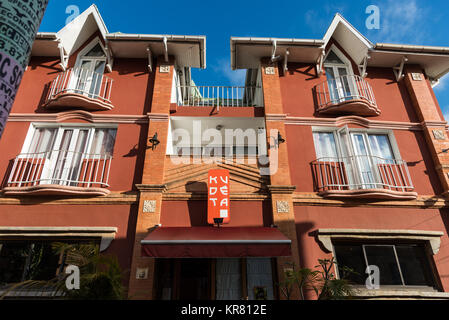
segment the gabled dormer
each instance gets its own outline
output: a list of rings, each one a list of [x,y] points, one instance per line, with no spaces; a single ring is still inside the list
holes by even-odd
[[[112,110],[111,93],[113,80],[103,73],[112,70],[113,62],[111,52],[107,46],[106,36],[108,31],[95,5],[93,5],[55,34],[61,60],[60,66],[63,71],[50,83],[45,107],[51,109],[65,109],[78,108],[88,110]]]

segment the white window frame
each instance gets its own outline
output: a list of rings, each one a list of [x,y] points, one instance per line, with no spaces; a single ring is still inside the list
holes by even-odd
[[[95,66],[98,61],[104,61],[104,67],[102,73],[102,78],[105,72],[107,60],[107,52],[103,44],[98,36],[97,36],[78,53],[76,61],[71,75],[69,88],[76,93],[79,93],[77,86],[79,75],[74,74],[74,72],[80,72],[83,59],[84,60],[88,60],[92,61],[92,74],[95,72]],[[100,45],[104,53],[104,57],[92,57],[86,58],[85,56],[90,50],[94,48],[98,44]],[[92,75],[89,81],[88,79],[85,85],[85,88],[89,88],[89,92],[84,91],[80,94],[86,95],[90,97],[95,97],[99,94],[95,92],[91,93],[92,80]],[[100,91],[101,87],[102,79],[100,79]]]
[[[95,129],[118,129],[118,124],[91,124],[69,123],[31,123],[28,130],[27,135],[21,150],[21,157],[24,157],[31,152],[31,143],[36,129],[45,128],[54,128],[58,130],[55,139],[53,149],[52,151],[58,151],[54,148],[61,142],[63,131],[71,129],[78,133],[71,137],[69,151],[72,150],[77,140],[77,136],[81,130],[88,130],[88,134],[83,154],[88,152],[92,145]],[[45,164],[42,172],[40,184],[52,184],[53,176],[55,172],[55,168],[59,152],[53,152],[50,161]],[[65,171],[62,176],[69,174]],[[71,163],[71,159],[69,159],[66,163]],[[65,185],[60,182],[56,184]]]
[[[393,130],[389,129],[377,129],[355,128],[348,128],[350,134],[355,133],[362,133],[366,135],[373,134],[377,134],[388,135],[389,140],[395,160],[402,160],[399,150],[398,146]],[[334,133],[334,140],[336,141],[336,145],[338,156],[341,157],[343,156],[341,149],[342,147],[341,142],[337,133],[337,131],[345,127],[346,126],[340,127],[318,126],[312,126],[312,133],[318,132],[329,133]],[[315,152],[316,155],[316,149]]]
[[[312,127],[312,136],[314,132],[333,133],[336,146],[337,154],[338,158],[344,159],[345,155],[343,151],[345,147],[342,143],[339,133],[339,131],[346,129],[350,137],[348,137],[350,144],[348,148],[351,154],[348,156],[355,156],[354,145],[352,134],[357,133],[363,134],[367,149],[368,155],[372,157],[372,151],[368,139],[368,135],[375,134],[387,135],[389,140],[390,145],[393,154],[394,160],[402,160],[396,140],[393,131],[389,129],[377,129],[355,128],[349,128],[347,125],[342,127],[334,127],[316,126]],[[362,181],[357,181],[361,179],[361,172],[360,168],[352,168],[353,164],[358,166],[357,160],[353,163],[347,163],[346,165],[351,168],[349,172],[347,172],[350,185],[362,185],[364,189],[371,188],[370,182]],[[357,169],[358,175],[357,177],[353,177],[353,171]],[[318,157],[315,143],[314,139],[315,156]],[[378,175],[375,171],[374,175]]]
[[[324,71],[326,67],[328,67],[333,69],[335,79],[337,87],[338,97],[333,97],[329,87],[329,93],[332,100],[338,102],[342,102],[346,100],[346,95],[343,88],[343,84],[337,78],[341,77],[338,70],[339,67],[343,67],[343,65],[334,63],[327,63],[325,62],[330,52],[334,52],[340,60],[344,63],[344,67],[345,67],[347,71],[348,81],[349,88],[351,93],[351,97],[359,96],[358,95],[357,87],[354,81],[354,77],[355,75],[353,70],[351,61],[341,51],[335,44],[332,44],[324,58],[323,67]],[[328,78],[327,73],[325,78]],[[330,79],[327,79],[328,82]]]

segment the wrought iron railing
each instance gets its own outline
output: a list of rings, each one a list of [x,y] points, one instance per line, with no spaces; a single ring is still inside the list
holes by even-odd
[[[57,97],[58,95],[68,93],[74,93],[83,95],[92,99],[96,99],[106,103],[111,103],[110,99],[112,88],[113,79],[106,76],[102,73],[92,72],[89,70],[82,68],[72,68],[58,74],[58,76],[51,82],[47,98],[47,102]]]
[[[14,160],[7,182],[7,187],[29,187],[41,185],[56,185],[89,188],[92,187],[104,188],[109,187],[108,180],[112,159],[112,155],[104,154],[94,154],[77,152],[62,150],[54,150],[47,152],[20,154]]]
[[[315,87],[316,97],[317,95],[318,111],[323,108],[352,100],[364,100],[371,105],[376,106],[376,101],[371,86],[361,77],[357,75],[346,75],[333,79],[329,79],[321,83]]]
[[[179,106],[201,106],[224,107],[263,107],[263,95],[262,88],[257,86],[242,86],[244,87],[236,86],[177,86],[177,101]]]
[[[410,175],[407,164],[404,160],[386,159],[374,156],[362,155],[338,158],[332,157],[323,157],[312,162],[312,168],[314,176],[316,190],[319,192],[334,190],[380,189],[385,189],[404,192],[412,191],[414,188]]]

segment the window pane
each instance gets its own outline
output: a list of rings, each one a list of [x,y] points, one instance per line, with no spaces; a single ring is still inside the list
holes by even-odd
[[[340,64],[344,64],[340,58],[336,55],[334,51],[330,51],[326,58],[324,63]]]
[[[23,274],[25,268],[26,260],[29,254],[30,248],[30,244],[26,242],[21,242],[17,241],[15,242],[6,242],[0,243],[0,285],[21,282]]]
[[[52,150],[57,130],[56,128],[36,128],[34,132],[33,136],[28,153],[40,153],[50,151]]]
[[[216,300],[239,300],[242,298],[241,289],[241,267],[240,269],[241,259],[216,259]]]
[[[314,132],[313,134],[316,153],[318,159],[323,158],[338,158],[334,134],[331,132]],[[336,159],[322,159],[329,161]]]
[[[93,47],[85,56],[92,57],[101,57],[105,56],[104,52],[102,48],[99,43]]]
[[[370,147],[373,155],[381,158],[390,160],[394,159],[394,157],[391,146],[389,140],[388,135],[382,134],[368,134],[369,140]]]
[[[247,258],[247,284],[248,296],[249,300],[261,299],[265,296],[267,300],[274,300],[271,260],[270,258]]]
[[[375,265],[379,268],[380,274],[380,285],[402,285],[402,281],[398,267],[396,257],[394,251],[394,247],[391,245],[366,245],[365,248],[367,259],[369,265]]]
[[[434,286],[433,278],[430,267],[428,258],[426,254],[423,246],[413,245],[397,245],[396,249],[405,283],[407,285],[430,286]]]
[[[334,246],[336,255],[337,265],[339,270],[339,274],[340,278],[344,278],[356,284],[364,284],[368,274],[365,274],[366,264],[363,253],[362,247],[361,245],[345,244],[336,244]],[[342,268],[345,267],[352,269],[353,273],[347,273],[346,276]]]
[[[117,129],[95,129],[95,132],[90,152],[91,154],[102,155],[112,155],[115,142],[116,133]]]
[[[31,247],[30,255],[29,260],[25,274],[25,280],[49,280],[53,279],[56,275],[57,270],[59,263],[59,256],[54,253],[51,246],[51,242],[42,242],[38,243],[33,243]]]

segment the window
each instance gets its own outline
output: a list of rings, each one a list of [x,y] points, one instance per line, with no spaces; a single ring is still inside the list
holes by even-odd
[[[367,277],[365,270],[368,265],[374,265],[379,267],[380,275],[380,285],[403,286],[420,286],[435,287],[435,280],[432,271],[429,258],[426,252],[426,248],[423,244],[401,243],[396,244],[386,243],[370,243],[335,242],[334,247],[339,273],[344,266],[352,269],[357,274],[349,274],[348,279],[355,284],[364,285]]]
[[[356,89],[350,61],[333,45],[324,60],[324,69],[326,74],[329,91],[331,99],[335,104],[353,98],[356,94]]]
[[[45,184],[71,186],[79,186],[83,182],[88,187],[99,182],[103,183],[108,174],[114,146],[117,129],[108,127],[80,127],[68,125],[66,126],[34,125],[31,130],[23,148],[22,154],[17,159],[10,177],[10,183],[18,183],[20,187],[24,184]]]
[[[316,172],[322,180],[326,180],[331,187],[338,188],[343,186],[347,189],[375,189],[384,188],[405,191],[413,188],[406,163],[406,162],[400,159],[394,140],[394,136],[389,132],[379,132],[355,129],[351,130],[346,126],[337,130],[328,131],[320,128],[316,128],[313,133],[314,142],[317,159],[315,163],[321,171]]]
[[[52,279],[64,270],[64,257],[57,255],[51,245],[58,241],[44,240],[35,240],[31,241],[23,240],[0,240],[0,288],[10,284],[18,283],[28,280],[39,280],[46,281]],[[65,240],[61,240],[61,242],[68,243],[74,243],[76,242]],[[90,241],[82,241],[76,243],[87,243]]]
[[[76,67],[72,76],[71,83],[75,93],[84,94],[88,95],[91,98],[96,98],[99,94],[102,83],[104,70],[106,63],[106,55],[99,40],[94,40],[91,44],[86,47],[79,55],[77,60]]]

